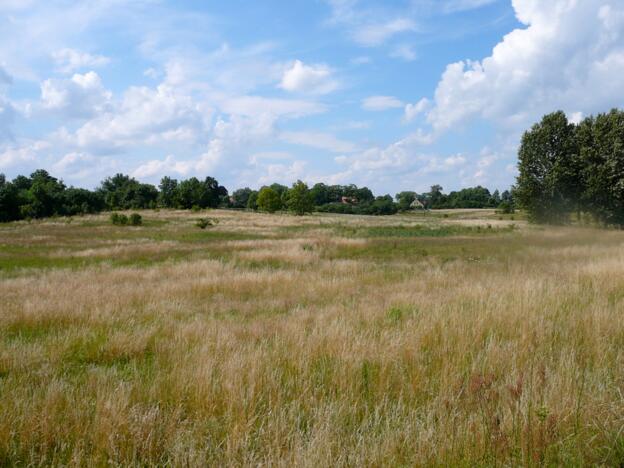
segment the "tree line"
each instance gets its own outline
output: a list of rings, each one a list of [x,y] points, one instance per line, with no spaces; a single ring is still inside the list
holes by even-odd
[[[434,185],[426,194],[407,191],[399,193],[394,197],[389,195],[375,196],[369,188],[352,185],[327,185],[319,182],[310,188],[303,181],[298,181],[290,187],[276,183],[257,190],[242,188],[231,193],[214,178],[208,177],[202,180],[195,177],[180,181],[164,176],[158,186],[142,183],[127,175],[117,174],[102,181],[99,187],[94,190],[66,186],[63,181],[50,175],[46,170],[38,169],[28,177],[21,175],[10,181],[0,173],[0,222],[56,216],[68,216],[119,210],[159,208],[190,209],[221,208],[258,210],[271,213],[287,210],[299,215],[315,211],[351,214],[388,215],[416,209],[505,207],[513,209],[513,200],[508,190],[501,195],[497,190],[491,194],[487,188],[475,187],[444,194],[440,185]]]
[[[581,220],[585,215],[604,225],[624,226],[624,112],[615,109],[610,112],[588,117],[577,124],[569,122],[564,112],[560,111],[548,114],[523,135],[519,151],[519,174],[514,192],[520,206],[524,208],[532,221],[543,223],[567,223],[576,217]]]

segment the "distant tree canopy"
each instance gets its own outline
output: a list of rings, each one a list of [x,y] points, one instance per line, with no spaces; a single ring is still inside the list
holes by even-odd
[[[290,187],[276,183],[256,191],[247,187],[236,190],[229,197],[227,189],[210,176],[202,180],[195,177],[179,181],[170,177],[163,177],[157,187],[140,182],[128,175],[117,174],[102,181],[96,190],[69,187],[43,170],[37,170],[28,177],[20,175],[10,182],[0,173],[0,222],[4,222],[28,218],[37,218],[92,213],[108,210],[148,209],[157,207],[180,209],[229,208],[259,210],[271,213],[285,209],[299,216],[313,211],[352,214],[373,215],[389,215],[401,211],[409,211],[417,207],[438,208],[481,208],[508,205],[513,211],[513,200],[508,190],[501,195],[496,191],[491,196],[487,189],[480,187],[465,189],[445,195],[441,186],[434,185],[430,192],[419,194],[412,191],[400,192],[394,199],[389,195],[375,196],[369,188],[352,185],[329,185],[318,183],[311,187],[299,180]]]
[[[624,226],[624,112],[616,109],[608,113],[586,118],[577,125],[569,122],[565,114],[561,111],[546,115],[541,121],[524,134],[519,151],[517,187],[515,192],[519,205],[527,211],[530,219],[536,222],[564,223],[569,221],[572,213],[590,213],[600,222],[610,225]]]

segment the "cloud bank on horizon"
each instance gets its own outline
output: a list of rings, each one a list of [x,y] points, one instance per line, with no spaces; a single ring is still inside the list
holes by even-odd
[[[93,187],[106,176],[120,171],[155,184],[163,176],[183,177],[212,175],[230,188],[300,180],[368,185],[377,192],[422,191],[437,182],[449,190],[477,184],[504,189],[514,182],[517,146],[522,132],[546,113],[561,109],[573,120],[624,105],[624,4],[619,0],[392,0],[326,0],[319,2],[249,1],[237,0],[218,5],[198,6],[197,2],[164,0],[0,0],[0,171],[10,177],[43,167],[70,184]]]

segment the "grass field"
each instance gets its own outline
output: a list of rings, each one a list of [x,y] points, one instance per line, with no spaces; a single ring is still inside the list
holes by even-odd
[[[199,212],[145,211],[143,227],[111,226],[106,215],[0,225],[0,465],[347,466],[580,466],[591,465],[620,466],[624,461],[624,232],[575,228],[539,228],[485,210],[459,211],[385,217],[322,215],[300,217],[225,211]],[[193,224],[200,215],[219,219],[217,226],[202,231]]]

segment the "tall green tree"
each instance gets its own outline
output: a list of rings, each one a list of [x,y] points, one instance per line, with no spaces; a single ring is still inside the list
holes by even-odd
[[[177,195],[178,181],[167,176],[166,176],[161,179],[159,186],[159,194],[158,201],[159,205],[165,208],[174,208],[178,206]]]
[[[544,116],[540,123],[536,124],[523,135],[519,151],[517,187],[517,199],[521,206],[526,209],[530,219],[537,222],[561,223],[567,221],[571,212],[579,209],[582,189],[581,168],[575,125],[569,122],[565,114],[560,111]]]
[[[0,222],[6,222],[20,219],[18,190],[17,186],[6,180],[4,174],[0,174]]]
[[[586,119],[579,124],[577,134],[581,158],[583,164],[582,175],[582,181],[583,191],[582,195],[583,207],[594,215],[605,224],[624,225],[624,111],[612,110],[611,112]]]
[[[312,196],[308,187],[305,183],[300,180],[298,180],[287,193],[287,205],[289,210],[300,216],[312,212],[314,208],[314,204]]]
[[[266,212],[273,213],[281,209],[282,205],[280,194],[271,187],[263,187],[259,192],[257,200],[258,209]]]

